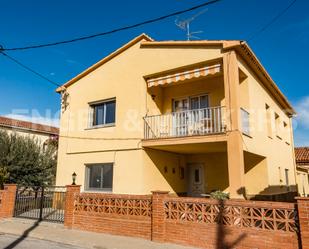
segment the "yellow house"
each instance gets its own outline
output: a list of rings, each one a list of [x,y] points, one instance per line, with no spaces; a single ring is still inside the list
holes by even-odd
[[[153,190],[166,190],[178,195],[199,196],[217,190],[228,192],[232,198],[246,198],[283,195],[296,191],[296,182],[294,152],[291,120],[294,110],[246,43],[241,41],[155,41],[143,33],[89,68],[56,90],[62,94],[62,109],[58,158],[57,185],[71,184],[73,171],[77,173],[77,184],[81,184],[83,191],[110,191],[114,193],[148,194]]]

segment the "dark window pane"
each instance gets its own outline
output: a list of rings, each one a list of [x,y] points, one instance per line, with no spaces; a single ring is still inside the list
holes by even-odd
[[[95,117],[94,121],[94,125],[99,125],[104,124],[104,104],[100,105],[98,105],[94,106],[94,113]]]
[[[205,96],[201,96],[200,99],[200,107],[201,109],[206,108],[208,108],[209,104],[208,101],[208,97],[206,94]]]
[[[105,122],[106,124],[115,123],[115,101],[109,101],[111,102],[106,102],[106,120]]]
[[[110,190],[112,189],[113,177],[113,164],[103,164],[99,165],[91,165],[87,167],[88,177],[87,188],[91,190],[91,189],[104,190]]]
[[[116,103],[114,99],[113,101],[106,102],[92,106],[94,110],[93,117],[93,124],[94,126],[99,125],[110,124],[115,123],[115,107]]]
[[[103,166],[103,188],[107,188],[111,189],[112,188],[113,172],[113,166],[110,164],[109,166],[108,164]]]
[[[101,186],[102,179],[101,178],[101,167],[103,166],[97,165],[93,165],[95,166],[91,166],[88,168],[89,176],[89,188],[100,188]]]
[[[201,172],[197,169],[196,168],[194,175],[195,173],[195,181],[196,183],[200,182],[200,173],[198,172]]]
[[[195,98],[191,98],[191,108],[192,110],[199,109],[199,98],[197,97],[193,97]]]

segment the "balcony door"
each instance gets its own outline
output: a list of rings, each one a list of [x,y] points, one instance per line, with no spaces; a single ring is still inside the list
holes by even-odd
[[[173,114],[172,118],[173,122],[173,135],[176,136],[186,136],[187,134],[188,113],[189,107],[189,98],[180,98],[182,99],[177,99],[173,101]]]
[[[201,121],[205,119],[207,115],[207,110],[204,109],[209,107],[209,100],[207,94],[202,95],[187,97],[173,100],[173,130],[174,136],[179,136],[196,135],[200,133],[199,130]]]

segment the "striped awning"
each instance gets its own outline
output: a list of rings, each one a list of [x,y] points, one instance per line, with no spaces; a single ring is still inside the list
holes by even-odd
[[[184,71],[179,72],[159,77],[147,79],[147,84],[149,88],[155,86],[169,84],[178,82],[188,80],[195,78],[204,77],[217,74],[221,72],[222,70],[221,64],[214,64],[216,65],[206,66],[200,67],[192,70]]]

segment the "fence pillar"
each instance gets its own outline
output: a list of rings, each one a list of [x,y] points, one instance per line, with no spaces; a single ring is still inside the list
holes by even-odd
[[[300,226],[300,233],[302,248],[304,249],[308,249],[309,247],[309,197],[296,197],[298,210],[298,214]]]
[[[16,195],[17,185],[15,184],[4,184],[4,191],[2,192],[2,196],[0,208],[0,218],[9,218],[14,216],[14,211]]]
[[[64,226],[68,228],[72,228],[74,216],[74,204],[75,194],[76,196],[79,192],[80,194],[80,185],[67,185],[66,188],[65,208],[64,213]]]
[[[166,197],[167,197],[169,192],[167,191],[152,191],[152,234],[151,239],[154,241],[160,242],[164,242],[165,240],[165,214],[164,201]]]

